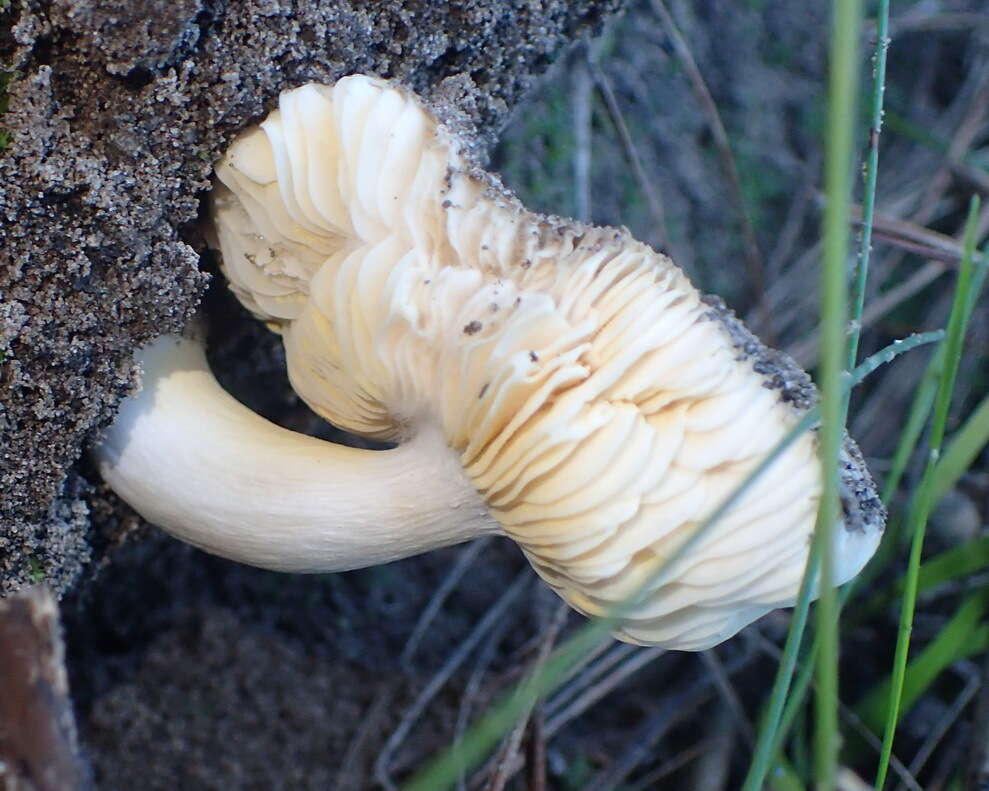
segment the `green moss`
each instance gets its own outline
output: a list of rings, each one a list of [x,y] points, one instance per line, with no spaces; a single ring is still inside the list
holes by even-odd
[[[40,560],[36,556],[31,556],[28,561],[29,569],[29,578],[32,584],[41,584],[45,579],[45,574],[43,566]]]
[[[572,125],[569,92],[559,85],[551,84],[544,89],[540,112],[516,117],[511,132],[504,136],[495,155],[495,169],[500,170],[506,182],[525,197],[526,203],[537,210],[572,215],[575,211],[572,166],[575,143]]]

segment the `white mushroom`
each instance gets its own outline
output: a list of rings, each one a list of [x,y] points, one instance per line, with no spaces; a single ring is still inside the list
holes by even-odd
[[[792,389],[768,382],[757,342],[727,313],[703,299],[673,262],[621,231],[535,215],[462,155],[460,144],[410,93],[388,82],[355,74],[331,86],[309,85],[283,93],[277,110],[236,140],[218,166],[211,211],[224,271],[241,303],[283,336],[292,386],[312,409],[341,428],[363,436],[399,442],[395,451],[358,451],[300,437],[261,420],[221,391],[191,341],[158,341],[145,358],[147,388],[126,405],[101,454],[101,468],[112,486],[149,520],[209,551],[262,566],[292,570],[332,570],[376,563],[499,529],[518,542],[541,577],[579,611],[597,615],[636,591],[800,419]],[[771,609],[793,603],[805,564],[822,484],[815,437],[808,433],[791,446],[720,521],[650,589],[615,633],[621,639],[690,650],[714,645]],[[858,572],[877,546],[884,516],[853,444],[847,444],[845,520],[835,530],[836,579],[842,583]]]

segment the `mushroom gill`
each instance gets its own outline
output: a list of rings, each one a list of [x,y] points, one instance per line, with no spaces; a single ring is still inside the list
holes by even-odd
[[[487,174],[469,164],[455,135],[437,122],[412,93],[385,81],[355,74],[328,86],[311,84],[285,92],[267,120],[240,135],[218,165],[211,214],[225,274],[241,303],[283,336],[292,386],[313,410],[341,428],[364,436],[401,442],[437,429],[489,510],[508,535],[518,542],[540,576],[577,610],[597,615],[634,592],[793,427],[813,396],[805,375],[779,356],[772,358],[799,382],[782,388],[763,372],[768,354],[728,312],[701,296],[671,260],[619,230],[533,214]],[[719,642],[771,609],[793,603],[803,572],[822,486],[816,438],[809,432],[791,445],[731,510],[653,586],[622,622],[616,636],[628,641],[697,650]],[[836,578],[842,583],[858,572],[878,544],[884,516],[858,452],[849,440],[843,459],[847,502],[843,524],[836,530]]]

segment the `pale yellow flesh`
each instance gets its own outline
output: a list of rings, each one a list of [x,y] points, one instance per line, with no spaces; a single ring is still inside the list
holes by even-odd
[[[537,217],[464,163],[456,144],[412,95],[373,78],[353,75],[330,86],[308,85],[282,94],[278,111],[237,140],[218,166],[212,212],[226,275],[242,303],[283,334],[291,383],[308,405],[338,426],[371,437],[394,439],[423,425],[437,428],[492,514],[522,547],[540,575],[577,609],[596,614],[632,593],[747,475],[800,418],[741,356],[698,293],[671,261],[619,231]],[[791,603],[799,586],[817,508],[821,475],[812,434],[792,445],[732,511],[652,589],[617,632],[622,639],[695,650],[719,642],[772,608]],[[848,531],[836,529],[837,577],[842,582],[857,573],[878,544],[879,530]]]

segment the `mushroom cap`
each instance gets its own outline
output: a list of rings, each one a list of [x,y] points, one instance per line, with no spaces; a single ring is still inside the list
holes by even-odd
[[[626,613],[615,635],[632,642],[698,650],[720,642],[771,609],[793,603],[803,573],[822,488],[815,433],[806,433],[785,450],[730,511],[658,579],[655,572],[802,417],[800,409],[745,349],[754,342],[737,321],[706,301],[671,260],[619,230],[530,213],[492,177],[468,164],[458,140],[436,121],[414,94],[380,79],[355,74],[327,86],[311,84],[281,94],[278,110],[236,139],[218,166],[211,213],[224,271],[241,303],[283,336],[291,384],[310,407],[337,426],[368,437],[402,442],[427,426],[441,432],[490,512],[522,549],[540,576],[580,612],[599,615],[647,585],[637,604]],[[835,531],[836,580],[842,583],[858,572],[878,545],[884,514],[857,451],[849,441],[845,454],[846,509]]]

